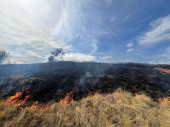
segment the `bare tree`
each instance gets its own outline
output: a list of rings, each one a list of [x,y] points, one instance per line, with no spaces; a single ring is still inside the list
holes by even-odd
[[[2,63],[6,58],[10,57],[9,53],[8,53],[4,50],[0,50],[0,63]]]
[[[50,57],[48,57],[48,61],[50,62],[54,61],[55,56],[56,57],[60,58],[64,58],[63,57],[65,54],[62,48],[56,48],[58,49],[54,49],[51,53]]]

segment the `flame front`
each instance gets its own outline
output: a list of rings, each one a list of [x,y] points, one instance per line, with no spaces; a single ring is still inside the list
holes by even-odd
[[[50,100],[47,104],[42,106],[40,110],[40,111],[44,110],[48,110],[51,105],[52,102]]]
[[[70,103],[71,105],[73,101],[73,95],[75,91],[70,91],[72,92],[66,94],[68,95],[63,99],[61,97],[60,102],[61,105],[66,105]]]
[[[25,99],[15,104],[14,106],[19,107],[23,106],[23,105],[26,101],[30,99],[31,96],[29,95],[25,97]]]
[[[98,90],[97,92],[90,92],[90,96],[93,96],[102,92],[102,90]]]
[[[29,88],[25,88],[27,89],[23,89],[22,92],[16,92],[16,94],[7,98],[7,100],[2,101],[5,103],[14,104],[14,106],[19,107],[23,106],[26,101],[30,99],[31,96],[29,95],[25,96],[25,99],[24,100],[20,100],[23,96],[23,94],[24,92],[29,90]]]
[[[24,100],[21,100],[24,96],[23,94],[25,94],[24,92],[29,90],[29,88],[25,88],[27,89],[23,89],[22,92],[16,92],[16,94],[12,96],[9,97],[5,100],[0,101],[0,103],[3,103],[14,104],[14,106],[24,108],[26,106],[25,103],[27,101],[31,98],[31,95],[28,95],[26,96],[25,97]],[[73,102],[73,96],[75,91],[72,91],[66,94],[68,95],[64,98],[62,99],[61,97],[59,104],[63,105],[72,104]],[[40,111],[44,110],[48,110],[52,104],[52,103],[50,100],[48,103],[42,106],[39,110]],[[34,102],[30,108],[32,110],[37,110],[37,109],[39,102],[37,101],[35,102]],[[162,98],[164,99],[160,99],[159,102],[164,102],[162,103],[166,104],[170,103],[170,98]],[[101,92],[103,91],[99,90],[98,91],[94,93],[90,92],[90,93],[92,96]],[[137,97],[141,97],[142,96],[137,93],[133,94]]]
[[[13,96],[8,97],[8,99],[4,102],[9,103],[13,103],[17,102],[21,97],[22,99],[22,96],[23,92],[15,92],[17,93]]]
[[[35,110],[37,107],[39,102],[37,101],[34,103],[33,104],[30,108],[31,109]]]
[[[164,73],[170,75],[170,70],[168,69],[155,68],[156,70],[160,70],[159,71]]]
[[[166,104],[170,103],[170,100],[169,102],[168,98],[164,98],[163,97],[162,102]]]
[[[170,75],[170,70],[166,69],[160,69],[160,71]]]
[[[133,94],[137,97],[139,97],[142,96],[137,93]]]

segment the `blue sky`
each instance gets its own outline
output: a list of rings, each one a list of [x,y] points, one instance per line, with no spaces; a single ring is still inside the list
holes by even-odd
[[[112,63],[123,62],[152,63],[170,64],[170,0],[14,0],[0,0],[0,49],[4,49],[11,54],[11,58],[7,59],[4,63],[33,63],[46,62],[51,51],[56,48],[63,48],[65,52],[64,60],[83,61],[112,62]]]

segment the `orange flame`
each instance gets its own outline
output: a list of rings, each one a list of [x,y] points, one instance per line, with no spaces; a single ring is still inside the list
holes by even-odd
[[[21,97],[22,99],[22,96],[23,92],[15,92],[17,93],[13,96],[8,97],[8,99],[4,102],[9,103],[13,103],[17,102]]]
[[[14,106],[18,107],[23,106],[24,103],[28,100],[29,100],[31,96],[30,95],[27,95],[27,96],[26,95],[24,100],[20,100],[23,96],[24,91],[28,91],[29,90],[29,88],[23,89],[22,92],[16,92],[16,94],[7,98],[7,100],[5,100],[3,101],[4,103],[10,103],[10,104],[13,104],[13,103],[15,104]],[[20,100],[20,101],[19,100]]]
[[[160,70],[159,71],[164,73],[170,75],[170,70],[168,69],[155,68],[156,70]]]
[[[160,69],[160,71],[165,73],[169,75],[170,75],[170,70],[166,69]]]
[[[27,96],[26,96],[24,100],[20,101],[20,102],[15,104],[14,106],[19,107],[23,106],[23,105],[26,101],[30,99],[31,96],[29,95]]]
[[[30,108],[31,109],[35,110],[37,107],[39,102],[37,101],[34,103],[33,104]]]
[[[71,105],[73,101],[73,95],[75,91],[70,91],[72,92],[66,94],[68,95],[63,99],[61,97],[60,102],[61,105],[66,105],[70,103]]]
[[[170,102],[167,98],[163,98],[162,101],[163,103],[168,104]]]
[[[48,110],[51,105],[52,102],[50,100],[47,104],[42,106],[40,110],[40,111],[44,110]]]
[[[102,92],[102,90],[98,90],[98,91],[94,93],[95,94],[93,95],[98,94]]]
[[[97,90],[99,91],[92,93],[94,92],[90,92],[91,97],[92,96],[98,94],[102,92],[102,90]]]
[[[46,106],[46,110],[50,108],[49,107],[51,106],[51,101],[49,101]]]
[[[139,97],[141,96],[137,93],[135,93],[136,98],[137,97]]]

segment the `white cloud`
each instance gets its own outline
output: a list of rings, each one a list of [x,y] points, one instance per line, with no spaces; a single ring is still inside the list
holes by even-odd
[[[113,17],[110,19],[110,22],[114,22],[116,19],[117,18]]]
[[[129,48],[133,47],[135,45],[132,43],[128,43],[126,46]]]
[[[1,64],[24,64],[24,62],[15,61],[13,60],[8,59],[2,62],[4,63]]]
[[[4,49],[12,55],[11,60],[16,61],[27,63],[43,62],[48,59],[49,52],[55,48],[63,48],[65,52],[72,52],[72,56],[70,54],[70,58],[66,55],[68,59],[72,58],[75,60],[77,55],[78,56],[81,56],[83,60],[95,60],[94,54],[96,54],[98,49],[97,44],[98,42],[92,39],[100,37],[101,36],[110,34],[109,28],[102,24],[106,22],[101,12],[102,10],[95,8],[98,3],[97,1],[89,1],[91,0],[84,1],[76,0],[72,1],[66,0],[53,0],[49,1],[45,0],[17,0],[13,1],[9,0],[1,0],[0,9],[0,47]],[[111,4],[112,0],[101,0],[106,3]],[[80,61],[80,57],[76,58]],[[101,7],[104,5],[100,5]],[[93,40],[92,42],[89,40]],[[80,50],[82,51],[80,54]]]
[[[129,22],[128,21],[131,16],[131,14],[127,15],[124,19],[125,22]]]
[[[0,47],[4,48],[6,51],[10,53],[12,57],[11,60],[13,59],[14,60],[19,59],[27,63],[35,62],[42,62],[42,59],[44,55],[51,51],[51,49],[62,47],[65,50],[71,48],[73,48],[69,45],[60,40],[55,41],[51,36],[52,32],[53,32],[54,28],[58,28],[58,30],[60,29],[66,17],[64,13],[64,8],[66,7],[66,3],[61,1],[60,2],[58,1],[48,2],[45,0],[39,0],[35,1],[31,0],[23,0],[25,1],[19,0],[14,1],[6,0],[1,0],[0,9]],[[16,50],[16,47],[20,49],[25,49],[21,51],[17,50]],[[41,61],[36,61],[40,59],[35,59],[35,57],[40,58],[41,57]],[[21,53],[25,52],[25,54]],[[22,56],[25,55],[25,57]],[[45,56],[44,59],[46,59]]]
[[[169,64],[170,62],[170,47],[166,47],[165,50],[166,51],[162,54],[156,56],[152,58],[152,59],[149,63],[163,64]]]
[[[92,39],[91,44],[91,45],[93,48],[93,49],[90,54],[90,55],[95,53],[95,51],[96,53],[98,49],[97,44],[98,41],[96,39]]]
[[[135,49],[129,48],[131,49],[127,49],[128,54],[129,53],[133,51]]]
[[[30,50],[23,49],[22,51],[24,51],[28,53],[30,55],[34,57],[42,58],[42,56],[35,52]]]
[[[113,1],[114,0],[104,0],[109,6]]]
[[[170,47],[167,47],[166,49],[166,53],[169,54],[169,59],[170,57]]]
[[[100,58],[102,61],[103,61],[113,58],[112,56],[104,56]]]
[[[67,42],[83,34],[82,39],[91,40],[93,35],[95,34],[96,30],[90,31],[85,30],[81,31],[83,26],[84,19],[89,19],[87,20],[93,21],[93,16],[85,15],[81,8],[82,5],[89,2],[81,2],[81,4],[78,0],[74,1],[58,0],[54,1],[38,0],[37,1],[31,0],[23,0],[25,1],[19,0],[14,1],[6,0],[1,0],[0,9],[0,47],[5,49],[6,51],[10,53],[12,57],[11,60],[15,61],[19,59],[23,62],[28,63],[37,62],[41,62],[47,59],[47,53],[48,55],[52,49],[57,48],[62,48],[66,51],[70,51],[75,52],[76,50],[72,45]],[[88,42],[93,48],[91,54],[97,51],[97,42],[93,42],[92,44]],[[100,24],[100,18],[95,14],[96,18],[96,22],[92,25],[96,28]],[[89,16],[89,18],[83,17],[85,16]],[[90,55],[86,58],[91,58]],[[19,50],[15,50],[18,48]]]
[[[82,54],[80,53],[68,53],[70,54],[65,54],[64,59],[64,60],[68,61],[72,60],[70,61],[80,61],[78,62],[87,61],[95,61],[96,60],[95,56]]]
[[[144,45],[148,45],[148,46],[161,42],[161,41],[170,40],[170,15],[167,15],[169,16],[158,18],[158,19],[151,22],[150,24],[151,28],[142,36],[138,37],[138,39],[137,39],[139,43],[139,44]]]

